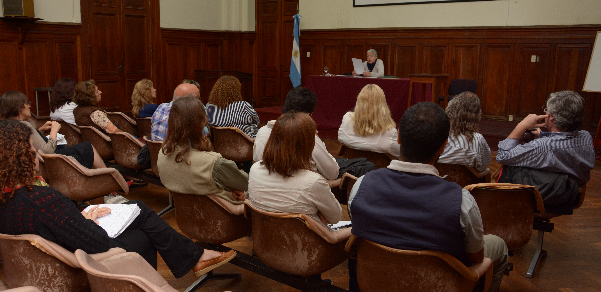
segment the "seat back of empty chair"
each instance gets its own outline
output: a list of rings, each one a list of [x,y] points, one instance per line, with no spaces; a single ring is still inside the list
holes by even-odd
[[[151,130],[152,124],[151,119],[153,119],[149,117],[147,118],[136,118],[136,122],[138,127],[138,137],[146,137],[150,138],[151,136]]]
[[[452,164],[439,163],[435,163],[434,165],[438,171],[440,176],[445,177],[446,181],[454,182],[463,187],[472,184],[483,183],[490,182],[490,170],[487,175],[484,172],[480,178],[472,167],[471,171],[470,168],[464,165]]]
[[[2,260],[2,265],[7,285],[11,288],[26,286],[34,286],[46,291],[63,291],[67,292],[90,291],[90,287],[88,281],[85,271],[79,268],[76,261],[69,264],[60,260],[46,251],[40,250],[46,245],[53,244],[55,250],[60,250],[65,255],[70,255],[75,260],[73,254],[63,248],[36,235],[6,235],[0,234],[0,253]]]
[[[476,93],[478,84],[476,80],[466,79],[454,79],[449,83],[448,92],[449,96],[454,96],[466,91],[473,92],[471,93]]]
[[[61,127],[59,131],[60,134],[64,135],[67,142],[67,146],[70,146],[78,144],[83,142],[84,141],[80,131],[78,127],[61,120],[56,121],[61,125]]]
[[[531,238],[535,212],[544,213],[544,205],[541,197],[535,187],[512,184],[478,184],[465,187],[467,188],[475,199],[481,213],[484,234],[493,234],[498,236],[504,240],[507,245],[508,250],[518,250],[527,244]]]
[[[121,112],[108,112],[107,115],[110,121],[121,130],[135,136],[139,135],[138,134],[138,129],[137,122],[133,119]]]
[[[376,169],[389,167],[388,166],[393,159],[386,154],[368,151],[355,149],[349,147],[341,143],[341,147],[339,152],[339,156],[350,159],[357,158],[365,158],[369,161],[375,164]]]
[[[216,244],[222,244],[247,236],[251,234],[251,220],[246,218],[242,215],[235,215],[230,213],[205,195],[183,194],[175,192],[171,192],[173,196],[177,224],[181,231],[188,236],[201,242]]]
[[[253,160],[253,151],[254,139],[249,137],[239,129],[234,127],[211,127],[211,133],[213,140],[213,144],[215,151],[221,154],[225,158],[230,160],[239,162]]]
[[[159,170],[157,166],[158,155],[161,150],[163,143],[162,141],[150,141],[148,137],[144,135],[144,139],[149,150],[151,163],[151,168],[153,172],[156,176],[159,176]]]
[[[467,267],[455,258],[445,253],[432,251],[413,251],[390,248],[360,238],[357,243],[357,279],[360,290],[364,292],[377,291],[442,291],[446,292],[461,291],[469,292],[474,289],[478,281],[479,277],[477,272]]]
[[[83,138],[85,141],[89,141],[96,150],[101,158],[104,160],[110,160],[114,159],[114,153],[112,147],[112,143],[110,139],[106,134],[101,132],[94,127],[88,126],[79,126]]]
[[[306,277],[318,275],[344,262],[349,256],[344,250],[345,241],[332,244],[327,241],[308,227],[300,214],[293,214],[262,212],[247,205],[251,210],[253,249],[259,259],[268,266],[277,270],[295,275]]]
[[[142,165],[138,164],[137,159],[138,155],[144,144],[130,134],[125,132],[119,132],[115,133],[110,133],[109,135],[111,139],[114,155],[116,163],[124,167],[137,170],[143,169]]]

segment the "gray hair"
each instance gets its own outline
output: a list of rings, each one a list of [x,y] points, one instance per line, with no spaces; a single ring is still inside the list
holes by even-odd
[[[369,49],[367,52],[367,54],[371,53],[374,54],[375,58],[376,57],[377,59],[378,55],[375,49]]]
[[[582,123],[584,111],[584,99],[577,93],[573,91],[559,91],[561,92],[551,93],[547,101],[547,112],[555,118],[554,123],[556,127],[562,131],[571,132],[576,131]]]

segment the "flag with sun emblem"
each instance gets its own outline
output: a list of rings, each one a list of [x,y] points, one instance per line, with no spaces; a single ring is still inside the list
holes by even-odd
[[[294,37],[293,42],[292,55],[290,69],[290,78],[292,83],[295,88],[301,85],[301,78],[300,55],[299,45],[300,25],[300,21],[301,15],[297,14],[293,16],[294,20],[294,26],[293,35]]]

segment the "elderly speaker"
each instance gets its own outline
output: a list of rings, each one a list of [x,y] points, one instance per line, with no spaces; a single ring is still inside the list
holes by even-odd
[[[35,17],[33,0],[2,0],[3,6],[3,12],[4,16],[31,17]]]

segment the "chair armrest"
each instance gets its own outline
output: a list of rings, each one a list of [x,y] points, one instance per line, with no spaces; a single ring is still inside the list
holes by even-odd
[[[224,209],[231,214],[236,215],[241,215],[245,214],[245,209],[244,204],[235,205],[222,198],[218,197],[214,195],[207,195],[208,199],[209,198]]]
[[[81,130],[77,126],[67,123],[67,125],[73,129],[75,131],[80,134],[81,134]]]
[[[351,235],[352,227],[346,228],[339,230],[334,231],[329,229],[324,225],[309,216],[304,214],[300,214],[300,218],[304,220],[307,227],[316,233],[326,241],[332,244],[338,243],[348,239]]]
[[[118,248],[112,248],[110,249],[106,252],[94,254],[90,254],[91,257],[97,261],[101,261],[106,258],[111,257],[118,254],[124,253],[127,251],[126,250],[116,247]]]
[[[357,238],[357,236],[353,234],[351,234],[345,246],[345,250],[346,252],[350,252]]]
[[[356,181],[358,178],[348,173],[344,173],[341,178],[341,181],[339,187],[342,190],[345,185],[349,183],[347,182],[351,179]]]
[[[5,289],[0,288],[0,291],[6,290],[8,292],[42,292],[41,290],[36,287],[32,286],[23,286],[23,287],[8,289],[9,288]]]
[[[136,120],[134,120],[122,112],[110,112],[107,114],[119,115],[128,122],[134,125],[138,125],[137,124]]]
[[[492,259],[488,258],[485,257],[482,263],[475,264],[469,267],[471,269],[477,272],[479,277],[478,276],[478,280],[483,274],[485,277],[484,287],[483,291],[488,291],[492,282],[493,270]]]

